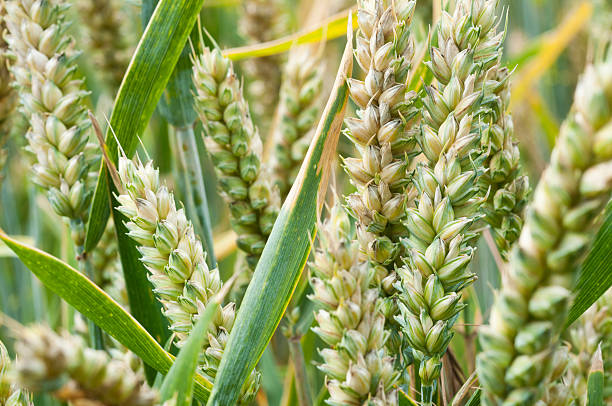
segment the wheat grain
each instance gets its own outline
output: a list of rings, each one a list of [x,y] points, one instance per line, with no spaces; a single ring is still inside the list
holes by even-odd
[[[609,198],[612,185],[611,111],[612,101],[612,63],[608,62],[588,67],[576,90],[572,111],[563,126],[549,166],[544,173],[538,185],[508,273],[493,307],[489,326],[480,331],[480,342],[484,350],[477,358],[479,378],[485,390],[486,404],[534,404],[541,396],[539,384],[550,375],[550,355],[554,350],[572,296],[570,290],[576,274],[575,267],[592,240],[594,221]]]
[[[206,145],[214,163],[220,186],[231,212],[232,226],[238,235],[237,244],[247,255],[247,260],[251,268],[254,268],[264,247],[280,208],[280,196],[277,188],[273,187],[262,163],[262,143],[258,132],[251,119],[246,101],[243,97],[239,82],[234,72],[230,61],[222,56],[219,50],[206,50],[194,60],[194,81],[196,89],[196,108],[202,118],[206,133]]]
[[[187,219],[183,209],[177,209],[173,194],[160,183],[158,170],[150,162],[145,165],[121,157],[119,163],[119,176],[125,192],[116,197],[120,205],[117,209],[129,219],[126,225],[130,237],[138,243],[142,261],[149,272],[149,279],[154,287],[154,292],[164,308],[164,313],[170,323],[171,330],[176,334],[179,347],[183,344],[191,332],[198,317],[204,310],[206,305],[222,286],[218,270],[208,268],[201,242],[194,233],[193,226]],[[235,303],[229,303],[220,310],[213,320],[209,329],[202,353],[201,367],[213,380],[235,318]],[[243,399],[246,403],[257,391],[259,383],[259,375],[257,371],[253,371],[243,390]]]
[[[379,308],[382,300],[379,296],[378,288],[370,288],[370,275],[366,264],[357,259],[358,245],[350,231],[351,225],[347,215],[340,206],[335,205],[324,223],[319,226],[318,248],[310,265],[312,293],[310,298],[322,308],[314,314],[318,325],[312,329],[328,347],[319,350],[324,362],[318,367],[327,375],[327,385],[330,396],[328,403],[332,405],[397,405],[397,394],[393,386],[399,374],[393,369],[393,357],[386,351],[385,344],[389,333],[384,329],[385,319]]]

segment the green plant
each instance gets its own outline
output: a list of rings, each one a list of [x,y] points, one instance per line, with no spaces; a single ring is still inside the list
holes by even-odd
[[[146,0],[128,3],[54,0],[0,0],[0,170],[0,341],[0,405],[60,405],[259,406],[534,405],[601,405],[610,400],[611,330],[612,165],[612,63],[610,7],[602,0],[586,0],[567,12],[564,0],[456,0],[262,1]],[[81,52],[70,37],[85,34]],[[128,64],[130,47],[141,36]]]

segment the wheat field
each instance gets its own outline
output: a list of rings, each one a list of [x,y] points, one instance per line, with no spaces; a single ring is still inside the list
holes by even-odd
[[[612,2],[597,0],[0,0],[0,406],[234,406],[476,406],[601,406],[612,403]]]

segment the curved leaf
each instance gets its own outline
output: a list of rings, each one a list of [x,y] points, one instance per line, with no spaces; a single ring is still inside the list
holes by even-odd
[[[45,286],[63,299],[81,313],[138,356],[146,363],[163,374],[169,371],[173,362],[173,357],[165,351],[159,344],[138,322],[107,294],[86,277],[67,264],[43,251],[28,246],[9,237],[0,230],[0,238],[21,260]],[[202,400],[207,400],[212,384],[200,375],[196,375],[195,384],[196,396]]]
[[[327,188],[348,98],[348,88],[346,79],[352,72],[352,30],[348,30],[349,36],[334,86],[316,133],[296,180],[280,212],[244,297],[222,358],[208,405],[224,406],[235,404],[241,387],[261,356],[278,325],[295,289],[308,256],[316,230],[316,221],[321,211]]]
[[[223,55],[232,60],[238,60],[248,58],[268,56],[282,53],[297,45],[318,42],[324,39],[329,40],[341,37],[347,33],[348,20],[352,21],[351,26],[353,29],[357,28],[356,7],[353,8],[343,11],[332,16],[316,26],[304,29],[294,34],[275,40],[242,47],[233,48],[223,51]]]

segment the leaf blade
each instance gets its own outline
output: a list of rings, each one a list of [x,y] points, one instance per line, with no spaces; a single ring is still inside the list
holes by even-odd
[[[165,378],[160,390],[161,400],[163,402],[170,400],[176,393],[176,406],[191,406],[194,383],[194,379],[198,362],[198,358],[205,340],[207,330],[213,318],[220,308],[219,303],[215,300],[211,300],[207,305],[204,311],[196,323],[187,341],[180,351],[176,359]]]
[[[605,218],[596,237],[591,250],[583,263],[579,274],[578,281],[574,289],[576,296],[574,301],[571,307],[566,321],[565,328],[569,327],[576,320],[602,295],[612,286],[612,264],[609,259],[609,253],[612,252],[612,203],[607,206]]]
[[[349,36],[335,84],[312,143],[296,180],[283,206],[259,261],[240,308],[220,365],[208,405],[227,405],[235,403],[239,395],[236,389],[241,387],[261,356],[278,325],[294,291],[310,251],[312,238],[314,238],[316,221],[322,207],[348,98],[348,88],[346,79],[352,72],[352,30],[349,30]]]

